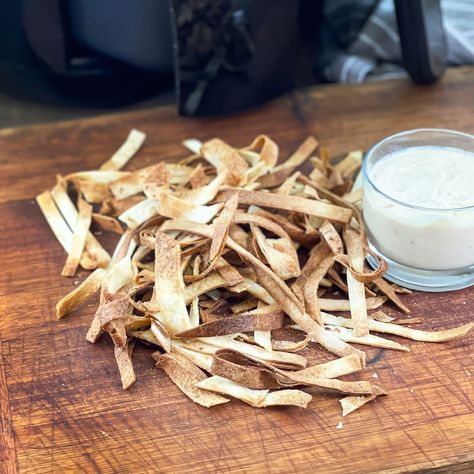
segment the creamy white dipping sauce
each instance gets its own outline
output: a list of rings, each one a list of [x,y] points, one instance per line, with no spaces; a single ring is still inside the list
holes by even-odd
[[[407,266],[427,270],[445,270],[458,269],[474,265],[474,208],[462,209],[474,205],[474,154],[455,148],[425,146],[421,147],[411,147],[389,154],[374,164],[369,173],[369,179],[380,193],[366,184],[365,189],[363,211],[371,242],[375,245],[378,250],[391,259]]]

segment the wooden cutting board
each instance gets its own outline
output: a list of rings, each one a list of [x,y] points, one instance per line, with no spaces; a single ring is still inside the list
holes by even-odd
[[[202,472],[300,472],[325,473],[474,472],[474,332],[461,340],[439,345],[404,341],[412,350],[408,353],[370,349],[365,375],[369,381],[374,374],[390,393],[343,419],[336,395],[316,395],[308,410],[292,408],[255,409],[237,401],[209,410],[191,403],[153,364],[147,347],[138,346],[134,355],[138,381],[128,392],[122,392],[110,341],[104,337],[94,346],[83,339],[94,309],[92,304],[57,322],[54,315],[55,302],[84,278],[85,272],[70,280],[59,277],[65,256],[40,213],[32,197],[53,184],[55,175],[96,167],[111,155],[133,126],[149,134],[145,148],[130,166],[135,168],[164,159],[175,159],[186,154],[178,143],[187,136],[206,139],[216,135],[239,147],[249,143],[258,133],[267,133],[279,143],[284,157],[312,132],[336,154],[356,148],[366,148],[388,134],[415,127],[446,127],[474,133],[474,69],[452,70],[438,86],[422,88],[400,80],[354,86],[333,86],[314,88],[282,98],[257,110],[222,119],[189,119],[177,117],[171,107],[0,132],[0,473],[98,472],[103,473]],[[403,298],[413,308],[412,315],[426,318],[425,328],[447,328],[474,320],[474,289],[441,294],[415,294]]]

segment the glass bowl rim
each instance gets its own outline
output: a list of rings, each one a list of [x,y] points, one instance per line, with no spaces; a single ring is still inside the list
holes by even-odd
[[[464,132],[449,129],[439,128],[418,128],[402,131],[388,136],[374,144],[365,155],[362,166],[363,186],[367,183],[379,194],[390,201],[402,206],[422,211],[437,212],[445,212],[462,211],[474,209],[474,203],[470,205],[466,206],[451,208],[435,208],[420,206],[401,201],[386,194],[377,187],[370,178],[368,172],[368,161],[371,155],[381,146],[394,139],[408,135],[414,135],[420,133],[437,133],[441,135],[452,135],[465,138],[472,140],[474,145],[474,135]]]

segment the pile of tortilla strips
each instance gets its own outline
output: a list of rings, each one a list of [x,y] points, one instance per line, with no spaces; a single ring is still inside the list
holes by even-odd
[[[313,397],[309,394],[327,391],[342,394],[343,416],[386,392],[369,381],[340,378],[364,369],[366,353],[350,343],[409,352],[409,347],[376,334],[387,333],[418,341],[441,342],[464,336],[474,324],[432,333],[407,327],[421,318],[395,320],[379,309],[388,299],[402,311],[409,312],[398,294],[410,291],[382,280],[387,264],[379,259],[375,271],[365,264],[369,251],[360,211],[361,191],[352,191],[353,180],[361,165],[362,153],[354,150],[336,164],[330,164],[328,149],[319,146],[316,138],[309,136],[290,157],[279,163],[279,147],[268,136],[260,135],[248,147],[236,149],[216,137],[204,143],[194,139],[182,143],[191,154],[176,164],[162,162],[131,172],[121,170],[142,145],[146,135],[133,129],[120,149],[97,170],[79,172],[57,177],[57,185],[36,198],[53,232],[68,255],[61,275],[73,277],[79,267],[92,271],[82,284],[56,304],[57,319],[65,316],[98,292],[100,301],[86,337],[93,344],[105,332],[111,337],[124,390],[132,385],[136,378],[132,362],[132,349],[137,339],[158,349],[152,354],[157,364],[190,399],[206,408],[228,402],[231,396],[256,407],[284,405],[306,407]],[[311,366],[300,352],[314,342],[326,349],[333,359]],[[92,233],[91,226],[120,235],[114,254],[110,256]],[[293,337],[274,337],[282,327]],[[299,171],[302,164],[310,173]]]

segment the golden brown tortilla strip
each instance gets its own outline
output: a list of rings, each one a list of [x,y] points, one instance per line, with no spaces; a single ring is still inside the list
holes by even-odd
[[[203,372],[188,359],[184,356],[176,353],[170,354],[163,354],[157,357],[157,362],[156,366],[162,369],[185,395],[195,402],[202,406],[209,408],[216,405],[229,402],[227,398],[221,396],[208,391],[203,390],[198,387],[198,383],[206,380],[207,378],[204,372]]]
[[[337,255],[343,253],[344,247],[342,240],[339,234],[333,225],[329,221],[325,221],[319,229],[319,231],[334,255]]]
[[[311,155],[318,145],[318,142],[314,136],[308,136],[292,155],[284,162],[274,168],[274,173],[284,169],[294,169],[298,167],[304,163]]]
[[[119,170],[125,166],[128,162],[137,152],[141,147],[146,137],[144,133],[133,128],[125,141],[112,157],[101,165],[100,170]]]
[[[123,228],[118,221],[118,220],[110,216],[94,213],[93,212],[92,217],[93,222],[97,225],[102,229],[106,231],[116,233],[121,235],[125,232]]]
[[[391,323],[387,323],[370,319],[368,321],[369,329],[372,331],[391,334],[418,341],[425,342],[443,342],[459,338],[465,335],[474,327],[474,323],[470,323],[447,330],[427,331],[410,328]],[[352,321],[346,318],[323,313],[323,319],[324,323],[348,328],[352,328]]]
[[[239,204],[248,205],[253,205],[303,213],[337,222],[349,223],[352,213],[350,209],[345,208],[324,202],[319,202],[309,199],[292,196],[287,196],[261,191],[249,191],[243,190],[239,192]],[[229,197],[231,191],[221,191],[217,197],[217,202],[225,202]]]
[[[107,275],[107,271],[103,269],[98,268],[88,275],[88,276],[80,285],[67,295],[59,300],[56,306],[56,315],[57,319],[60,319],[75,309],[86,301],[99,290]]]
[[[123,389],[126,390],[136,381],[136,376],[133,365],[131,357],[133,350],[134,345],[134,341],[129,341],[122,347],[118,346],[114,346],[114,353],[117,364],[120,374]]]
[[[399,308],[406,313],[410,313],[409,309],[401,300],[390,285],[382,278],[376,278],[373,282],[380,290],[383,293]]]
[[[342,398],[344,399],[339,400],[341,404],[343,417],[351,413],[357,409],[361,407],[367,403],[373,400],[378,396],[387,394],[386,392],[379,387],[375,385],[374,386],[376,389],[372,395],[353,396],[349,396]]]
[[[151,303],[158,311],[157,316],[159,320],[171,334],[180,332],[190,329],[190,321],[185,302],[184,291],[184,284],[180,266],[180,247],[178,242],[171,237],[158,231],[156,235],[155,256],[155,286]]]
[[[320,298],[319,303],[320,309],[324,311],[350,311],[350,300],[344,299],[334,299]],[[368,310],[376,309],[382,306],[386,301],[385,297],[378,296],[371,298],[366,298],[366,306]]]
[[[92,206],[80,198],[78,204],[79,211],[72,239],[72,246],[62,271],[61,275],[64,276],[71,277],[75,275],[85,246],[87,236],[91,224],[92,214]]]
[[[367,321],[367,305],[365,295],[365,287],[363,283],[355,279],[351,272],[347,272],[347,282],[351,316],[354,326],[354,335],[358,337],[367,336],[369,332]],[[347,249],[347,253],[354,269],[358,272],[363,272],[364,268],[365,254],[360,235],[355,231],[348,227],[344,231],[344,239]]]
[[[211,261],[215,259],[222,254],[229,231],[230,225],[233,219],[238,203],[238,194],[236,193],[230,196],[229,200],[225,203],[224,207],[219,215],[216,219],[214,224],[214,228],[211,245],[209,253],[209,257]]]
[[[220,336],[233,334],[241,332],[246,332],[258,330],[263,331],[270,331],[283,327],[283,313],[279,310],[273,310],[266,313],[242,313],[238,315],[226,316],[218,320],[198,326],[183,332],[176,334],[176,337],[187,338],[192,338],[216,336]]]
[[[248,169],[248,165],[244,158],[242,158],[236,150],[228,145],[220,139],[215,138],[204,143],[200,150],[200,155],[216,168],[218,174],[224,175],[226,184],[233,185],[238,185],[240,182],[242,177]]]

